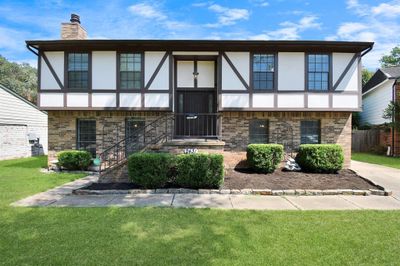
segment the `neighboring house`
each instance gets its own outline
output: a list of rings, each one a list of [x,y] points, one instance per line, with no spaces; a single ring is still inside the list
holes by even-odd
[[[397,82],[400,78],[400,66],[396,67],[391,67],[378,69],[368,82],[363,86],[362,93],[362,104],[363,110],[360,114],[360,121],[361,125],[370,125],[375,126],[384,124],[392,121],[383,118],[383,113],[391,101],[400,101],[400,84]],[[388,142],[387,144],[394,148],[395,155],[400,155],[400,139],[399,132],[390,132]]]
[[[38,155],[47,154],[47,140],[48,136],[47,127],[47,114],[39,109],[33,104],[23,98],[11,90],[1,85],[0,86],[0,160],[24,157],[28,157]]]
[[[372,49],[373,43],[364,42],[308,41],[155,40],[88,40],[77,16],[73,15],[70,23],[62,23],[62,40],[34,40],[26,42],[29,49],[39,56],[39,107],[49,113],[49,160],[53,159],[58,151],[66,149],[85,149],[102,158],[104,168],[114,164],[128,151],[147,149],[160,149],[178,152],[193,152],[193,149],[224,152],[226,163],[234,165],[245,157],[246,146],[251,142],[282,143],[288,152],[295,151],[301,143],[339,143],[345,151],[346,165],[349,166],[351,151],[351,112],[361,111],[361,56]]]

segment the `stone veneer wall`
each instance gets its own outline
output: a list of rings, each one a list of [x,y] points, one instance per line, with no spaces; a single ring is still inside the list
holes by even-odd
[[[320,120],[321,130],[321,143],[326,144],[340,144],[344,150],[345,160],[345,167],[349,167],[351,158],[351,112],[223,112],[222,117],[222,140],[225,141],[225,151],[240,152],[244,151],[249,141],[249,122],[254,119],[264,119],[269,121],[269,139],[271,143],[281,143],[283,139],[290,140],[286,125],[290,125],[293,131],[293,148],[297,149],[300,144],[300,121],[305,120]]]
[[[99,154],[104,150],[125,137],[125,118],[143,118],[147,124],[161,116],[161,115],[165,113],[157,112],[118,111],[48,111],[48,132],[49,136],[48,141],[48,160],[50,161],[56,159],[56,154],[60,151],[70,149],[76,149],[76,127],[77,119],[96,119],[96,153]]]
[[[293,139],[294,149],[296,149],[300,143],[300,120],[320,120],[321,124],[321,143],[335,143],[340,144],[343,148],[345,156],[345,167],[349,167],[351,155],[351,113],[347,112],[222,112],[222,139],[225,143],[224,152],[226,164],[230,166],[234,166],[245,158],[245,153],[246,147],[249,141],[249,122],[253,119],[267,119],[269,123],[270,142],[280,142],[285,132],[285,123],[289,124],[293,130]],[[128,117],[140,117],[145,119],[146,124],[166,113],[158,112],[114,111],[48,111],[49,135],[48,146],[49,144],[49,161],[56,158],[56,153],[63,150],[76,148],[76,123],[77,119],[96,119],[97,151],[98,155],[103,150],[125,137],[125,119]]]

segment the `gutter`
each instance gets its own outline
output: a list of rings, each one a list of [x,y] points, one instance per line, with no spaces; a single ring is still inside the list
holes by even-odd
[[[37,56],[39,56],[39,54],[38,49],[31,45],[27,43],[26,45],[27,49],[33,53]]]

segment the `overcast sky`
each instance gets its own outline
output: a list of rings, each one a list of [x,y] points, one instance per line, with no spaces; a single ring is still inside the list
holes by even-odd
[[[38,1],[8,1],[0,0],[0,54],[15,62],[27,62],[36,66],[36,57],[26,49],[24,41],[34,39],[60,39],[60,23],[68,21],[71,13],[79,13],[83,25],[86,29],[91,39],[246,39],[269,40],[320,40],[375,41],[374,50],[363,59],[363,65],[373,70],[379,67],[379,60],[382,55],[389,52],[393,47],[400,44],[400,0],[386,1],[349,0],[345,1],[331,0],[274,0],[212,1],[67,1],[60,0]]]

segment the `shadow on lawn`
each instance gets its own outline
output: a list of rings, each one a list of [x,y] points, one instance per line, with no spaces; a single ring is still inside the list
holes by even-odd
[[[33,169],[33,168],[37,169],[38,167],[45,168],[47,167],[47,156],[37,156],[39,157],[34,157],[17,159],[2,161],[0,166],[2,167],[13,168],[28,168]]]

